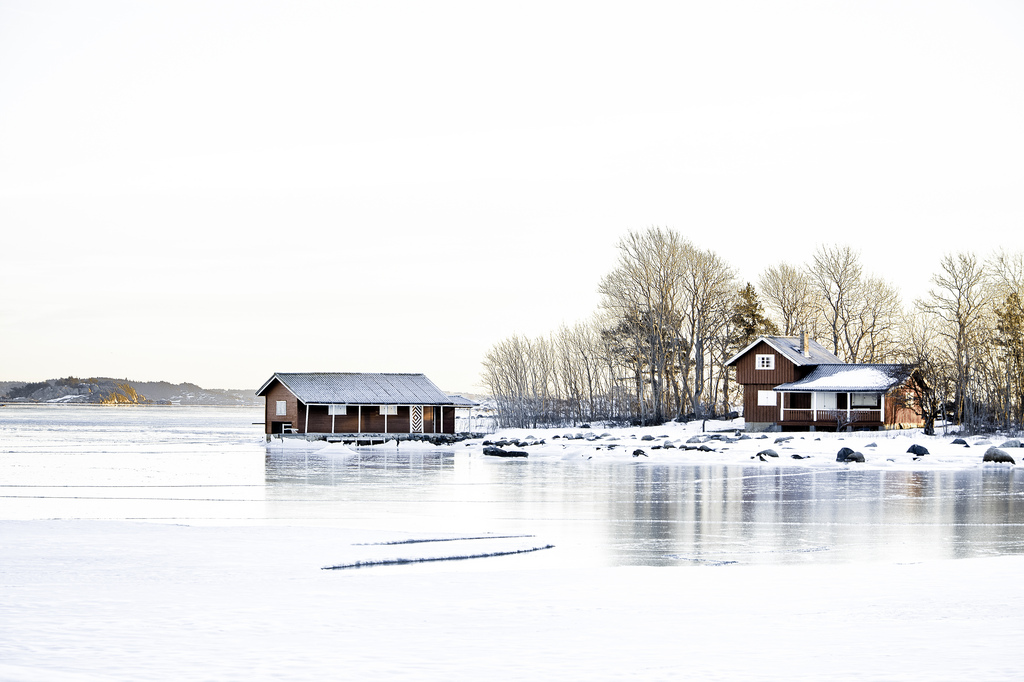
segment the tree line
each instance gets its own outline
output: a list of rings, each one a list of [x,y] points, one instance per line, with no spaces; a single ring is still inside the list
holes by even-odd
[[[498,342],[484,355],[482,381],[496,402],[500,426],[530,427],[604,421],[656,424],[669,419],[704,418],[730,414],[742,401],[740,388],[731,380],[726,361],[760,335],[794,336],[805,330],[845,362],[856,363],[907,363],[916,367],[923,382],[915,382],[916,399],[929,425],[946,418],[968,430],[995,428],[1021,430],[1024,409],[1024,254],[1000,251],[983,260],[969,251],[945,255],[931,279],[932,286],[925,297],[905,304],[894,284],[866,271],[859,252],[842,245],[820,245],[806,264],[778,263],[765,269],[754,283],[741,280],[736,270],[716,253],[699,247],[673,229],[652,228],[628,233],[617,243],[617,265],[599,281],[600,306],[589,319],[532,339],[517,334]]]

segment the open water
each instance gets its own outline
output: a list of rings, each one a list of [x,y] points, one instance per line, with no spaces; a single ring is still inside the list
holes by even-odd
[[[214,525],[251,524],[387,529],[416,533],[529,534],[556,546],[540,560],[553,565],[659,565],[883,561],[905,562],[1024,553],[1024,478],[1015,468],[995,467],[923,472],[698,465],[661,465],[621,461],[570,462],[472,457],[464,445],[444,449],[364,448],[348,458],[301,450],[268,454],[262,436],[262,410],[249,408],[41,406],[0,406],[0,519],[107,519]]]

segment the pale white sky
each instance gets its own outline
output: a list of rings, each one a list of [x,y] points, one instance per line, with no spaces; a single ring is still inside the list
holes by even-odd
[[[597,282],[614,265],[616,241],[630,228],[671,227],[722,256],[752,282],[770,262],[806,262],[817,243],[847,243],[861,250],[867,268],[899,284],[907,301],[923,294],[943,252],[1024,247],[1024,4],[1013,2],[488,3],[484,2],[59,2],[0,0],[0,379],[33,381],[71,374],[192,381],[208,387],[257,387],[275,371],[408,371],[425,373],[447,391],[477,391],[481,358],[491,344],[513,333],[538,335],[587,317],[597,308]]]

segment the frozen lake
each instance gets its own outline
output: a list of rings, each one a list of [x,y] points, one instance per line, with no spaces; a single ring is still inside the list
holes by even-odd
[[[531,535],[556,547],[530,559],[534,564],[553,567],[647,565],[822,563],[878,560],[904,562],[1024,553],[1024,476],[1009,466],[926,471],[655,463],[644,461],[559,461],[487,459],[461,445],[445,449],[363,448],[354,456],[338,456],[297,449],[267,453],[262,436],[262,410],[237,408],[20,406],[0,407],[0,519],[140,520],[197,525],[322,526],[426,533]]]

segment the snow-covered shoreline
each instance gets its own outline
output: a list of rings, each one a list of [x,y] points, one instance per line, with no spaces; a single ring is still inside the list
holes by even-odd
[[[1000,447],[1014,439],[996,435],[980,435],[961,438],[966,444],[955,443],[959,435],[941,434],[926,437],[920,429],[893,431],[833,433],[820,432],[768,433],[743,433],[743,420],[729,422],[671,422],[655,427],[501,429],[483,439],[466,440],[453,446],[441,446],[474,456],[485,456],[483,450],[489,444],[497,444],[506,450],[526,452],[529,458],[548,461],[631,460],[639,464],[711,464],[744,465],[763,462],[765,466],[798,467],[848,467],[905,470],[956,469],[1012,465],[985,463],[981,460],[988,447]],[[273,440],[267,447],[268,451],[315,450],[322,455],[353,456],[358,452],[347,445],[297,439]],[[389,442],[368,449],[410,451],[432,447],[421,442]],[[863,454],[865,461],[852,463],[836,462],[836,454],[844,447]],[[1011,445],[1005,449],[1019,465],[1024,461],[1024,449]],[[925,456],[908,451],[915,444],[929,450]],[[767,450],[774,451],[777,457],[757,454]]]

